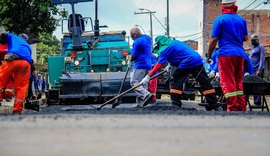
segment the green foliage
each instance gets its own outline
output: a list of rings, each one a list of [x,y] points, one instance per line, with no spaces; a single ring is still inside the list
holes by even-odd
[[[56,28],[59,24],[59,20],[54,17],[53,15],[58,15],[62,18],[62,11],[61,13],[57,7],[51,4],[51,0],[0,0],[0,25],[4,26],[7,31],[12,32],[16,34],[18,34],[22,32],[29,34],[33,34],[38,35],[39,33],[43,33],[45,32],[49,34],[53,34],[52,33]]]
[[[39,54],[37,59],[37,63],[38,63],[42,64],[47,65],[47,57],[49,56],[56,55],[60,53],[60,49],[59,48],[61,43],[60,42],[56,37],[57,36],[53,36],[47,33],[43,34],[39,34],[41,41],[37,46],[37,54]]]

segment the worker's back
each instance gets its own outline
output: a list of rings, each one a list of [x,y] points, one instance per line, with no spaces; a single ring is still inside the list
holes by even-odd
[[[243,56],[244,49],[243,48],[244,37],[248,35],[247,32],[247,25],[245,20],[240,16],[236,14],[222,14],[215,19],[214,23],[213,32],[214,32],[212,36],[216,36],[220,39],[218,43],[220,48],[220,55],[226,56],[231,56],[231,53],[233,50],[234,56]]]

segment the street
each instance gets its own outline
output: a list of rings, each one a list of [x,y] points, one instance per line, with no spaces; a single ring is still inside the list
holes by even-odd
[[[169,100],[158,100],[158,106],[142,108],[132,108],[132,105],[121,105],[115,109],[111,109],[109,105],[101,110],[97,110],[90,106],[84,105],[66,106],[62,105],[42,106],[40,112],[27,111],[20,115],[0,115],[1,122],[0,129],[1,133],[0,138],[0,149],[1,155],[20,155],[37,156],[50,155],[54,156],[63,155],[125,155],[151,155],[155,156],[164,155],[206,155],[210,156],[223,155],[245,155],[268,156],[270,153],[270,120],[268,112],[261,112],[257,111],[253,112],[230,113],[224,112],[206,112],[203,107],[198,106],[196,103],[188,101],[184,102],[182,110],[168,105]]]

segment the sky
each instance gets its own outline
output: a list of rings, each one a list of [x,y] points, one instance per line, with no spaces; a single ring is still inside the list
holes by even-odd
[[[139,8],[146,9],[157,12],[152,16],[153,32],[153,36],[163,34],[167,31],[162,27],[165,26],[165,18],[167,15],[166,8],[167,10],[167,0],[98,0],[98,16],[100,25],[107,25],[109,28],[101,28],[101,31],[120,31],[125,30],[129,36],[129,31],[132,26],[137,25],[141,28],[143,33],[150,35],[150,14],[134,14],[134,12],[140,12]],[[199,36],[199,20],[202,16],[202,0],[169,0],[170,16],[169,20],[170,22],[170,36],[175,37],[180,40],[197,40]],[[94,10],[94,2],[84,2],[75,4],[75,12],[82,14],[83,17],[92,17],[94,23]],[[239,9],[254,9],[269,9],[269,5],[260,5],[264,0],[238,0],[236,4],[239,6]],[[64,4],[62,5],[58,5],[58,8],[67,10],[69,15],[71,12],[71,4]],[[58,27],[54,34],[58,39],[62,39],[61,27]]]

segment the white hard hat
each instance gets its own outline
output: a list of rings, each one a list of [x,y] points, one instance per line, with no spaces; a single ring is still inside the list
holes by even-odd
[[[220,3],[224,4],[233,3],[238,1],[236,0],[222,0],[222,2]]]

